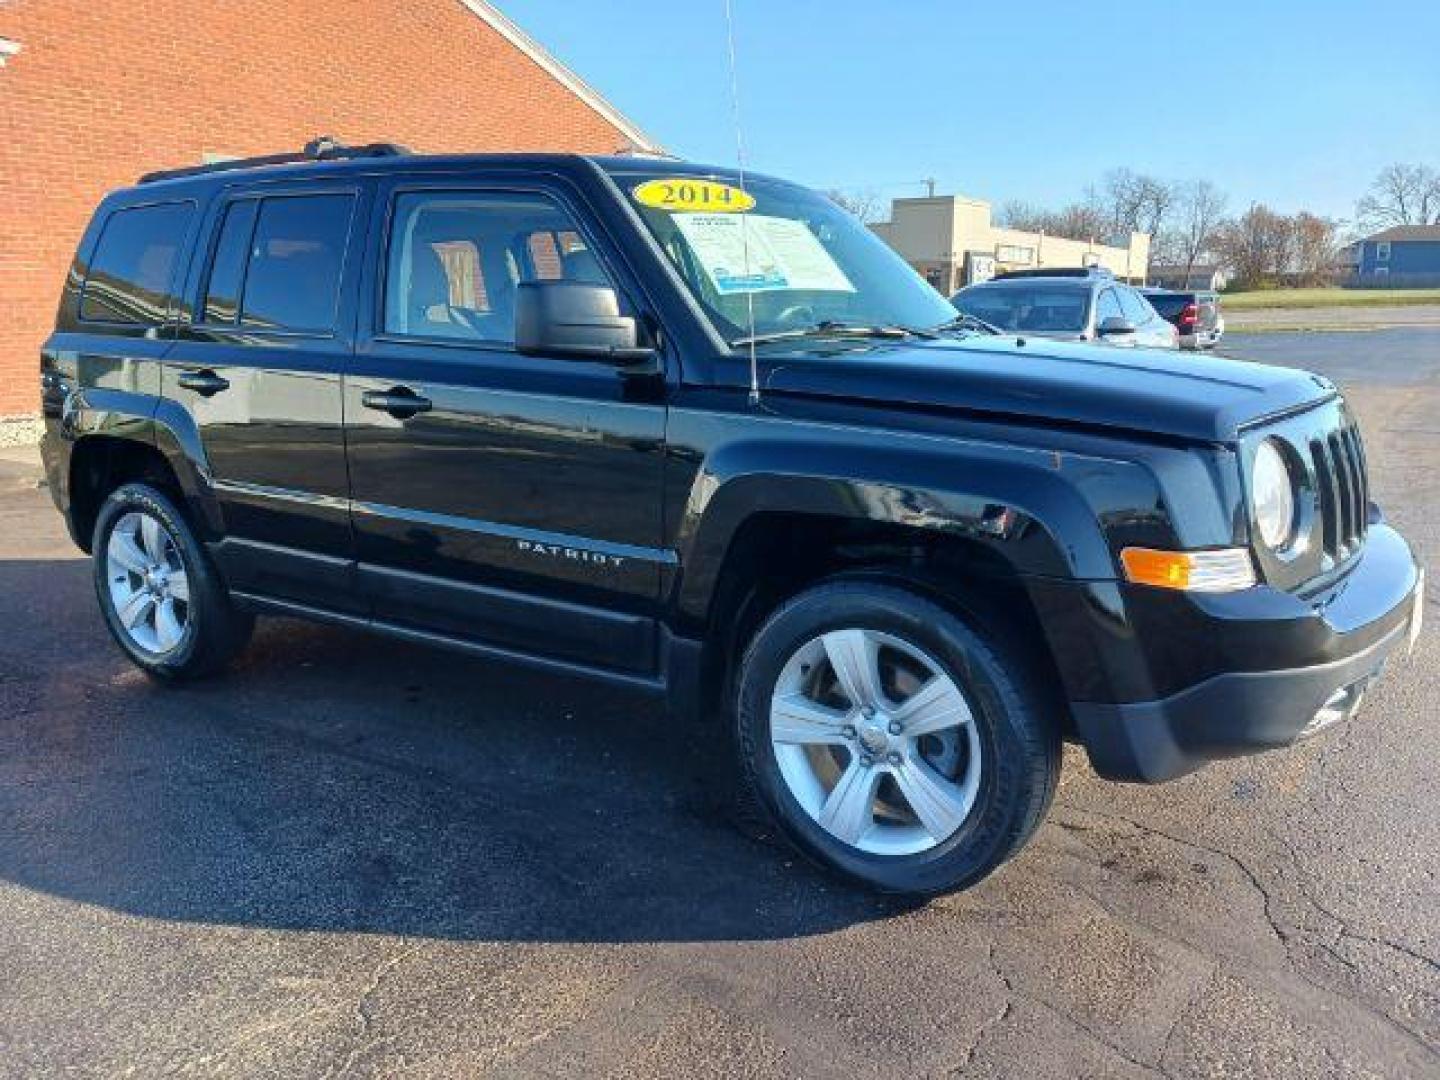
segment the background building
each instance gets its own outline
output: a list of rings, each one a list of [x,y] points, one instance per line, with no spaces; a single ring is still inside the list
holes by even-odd
[[[1212,264],[1196,264],[1188,268],[1182,265],[1160,265],[1150,266],[1148,273],[1149,284],[1170,289],[1220,291],[1228,284],[1229,276],[1222,267]]]
[[[92,209],[106,190],[131,183],[144,171],[220,158],[297,150],[321,133],[352,143],[391,141],[429,152],[536,149],[593,152],[655,148],[634,125],[483,0],[308,0],[304,3],[153,0],[132,4],[78,0],[14,0],[0,4],[0,437],[28,437],[12,418],[33,416],[38,408],[38,348],[50,330],[65,270]]]
[[[1355,244],[1355,278],[1347,283],[1368,287],[1427,287],[1440,285],[1440,224],[1392,227],[1364,238]]]
[[[870,227],[943,294],[948,295],[964,285],[1002,271],[1054,267],[1100,266],[1111,270],[1116,277],[1135,282],[1143,282],[1149,257],[1150,237],[1142,233],[1130,233],[1127,246],[1099,244],[998,227],[992,224],[992,210],[989,202],[954,195],[897,199],[892,202],[891,220]]]

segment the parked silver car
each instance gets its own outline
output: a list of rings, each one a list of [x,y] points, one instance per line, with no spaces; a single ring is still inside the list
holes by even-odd
[[[1051,338],[1090,341],[1117,346],[1143,346],[1175,349],[1179,346],[1177,329],[1163,318],[1138,290],[1117,280],[1105,270],[1018,271],[964,288],[951,297],[951,302],[960,312],[990,324],[1003,331]]]

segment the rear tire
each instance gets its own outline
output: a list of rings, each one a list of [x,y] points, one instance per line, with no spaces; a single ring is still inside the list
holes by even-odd
[[[1061,751],[1059,723],[1046,713],[1049,698],[1026,655],[997,632],[903,588],[867,581],[837,581],[816,587],[783,604],[757,631],[746,652],[736,682],[733,735],[738,753],[742,807],[752,815],[757,809],[805,856],[829,870],[884,893],[925,895],[967,888],[987,876],[1023,846],[1044,818],[1058,782]]]
[[[170,499],[160,491],[144,483],[128,483],[108,495],[97,516],[92,547],[96,592],[108,631],[133,664],[159,681],[176,682],[204,677],[220,670],[247,645],[254,626],[254,617],[235,608],[209,558],[187,521]]]

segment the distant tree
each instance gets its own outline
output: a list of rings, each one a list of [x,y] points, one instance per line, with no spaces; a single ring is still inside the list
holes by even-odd
[[[1218,231],[1224,221],[1227,197],[1209,180],[1196,180],[1176,186],[1173,222],[1164,239],[1152,246],[1155,261],[1162,261],[1183,267],[1187,276],[1214,245]]]
[[[835,190],[827,191],[827,197],[834,203],[850,213],[864,223],[869,224],[883,219],[885,210],[881,197],[874,190],[852,191]]]
[[[1174,184],[1125,168],[1116,168],[1106,173],[1099,186],[1088,189],[1086,202],[1105,223],[1104,239],[1127,239],[1130,232],[1141,232],[1156,237],[1162,232],[1176,196]]]
[[[1302,210],[1291,218],[1292,243],[1291,257],[1293,270],[1304,284],[1319,284],[1326,281],[1334,264],[1338,248],[1339,223]]]
[[[1057,211],[1048,210],[1020,201],[1011,201],[1002,206],[998,220],[1003,227],[1082,241],[1087,241],[1107,236],[1107,223],[1102,213],[1087,203],[1073,203]]]
[[[1052,216],[1050,211],[1021,200],[1009,200],[1001,206],[998,217],[998,222],[1002,227],[1029,232],[1051,232]]]
[[[1261,204],[1253,204],[1245,213],[1217,230],[1213,245],[1223,262],[1234,271],[1238,282],[1249,287],[1264,286],[1289,270],[1294,256],[1295,232],[1292,219]]]
[[[1369,192],[1357,202],[1356,218],[1363,228],[1373,231],[1393,226],[1440,224],[1440,173],[1426,165],[1396,163],[1382,169],[1370,186]]]

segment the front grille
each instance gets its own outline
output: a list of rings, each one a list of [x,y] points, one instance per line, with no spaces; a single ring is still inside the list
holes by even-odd
[[[1357,426],[1347,421],[1344,425],[1311,440],[1310,449],[1314,469],[1322,536],[1321,541],[1324,552],[1338,563],[1355,553],[1362,543],[1367,529],[1369,500],[1368,479],[1363,445]]]

